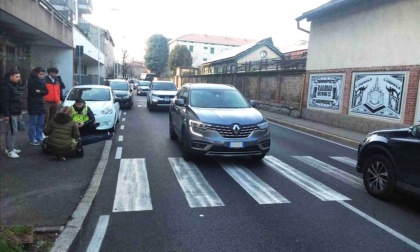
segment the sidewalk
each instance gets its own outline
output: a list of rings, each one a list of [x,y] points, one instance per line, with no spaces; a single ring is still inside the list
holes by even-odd
[[[336,142],[346,145],[353,148],[358,148],[359,142],[363,140],[367,134],[328,125],[307,120],[301,118],[297,118],[261,109],[258,109],[268,121],[275,123],[320,137]]]
[[[0,141],[2,141],[0,153],[0,226],[19,225],[31,225],[35,227],[52,227],[58,231],[60,227],[65,226],[89,185],[94,171],[100,159],[105,142],[101,142],[90,145],[84,147],[85,154],[83,158],[69,159],[65,161],[60,161],[47,154],[43,153],[40,146],[35,146],[29,145],[27,130],[23,132],[18,132],[16,142],[16,148],[21,150],[20,158],[16,159],[8,158],[5,153],[4,146],[4,134],[1,135]],[[24,115],[26,123],[28,117]]]

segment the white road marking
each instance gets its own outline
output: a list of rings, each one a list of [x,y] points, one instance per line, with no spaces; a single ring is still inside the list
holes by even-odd
[[[138,107],[145,107],[145,105],[138,105]]]
[[[351,200],[343,195],[337,192],[318,181],[313,179],[305,174],[283,162],[272,156],[268,156],[263,159],[263,162],[275,171],[279,173],[299,186],[316,197],[323,201],[328,201]]]
[[[362,191],[366,191],[364,187],[362,179],[359,178],[353,175],[343,171],[335,167],[309,156],[293,156],[293,157],[314,168],[335,178]]]
[[[357,161],[347,157],[335,157],[331,156],[330,158],[331,158],[338,161],[346,164],[350,166],[355,168],[357,163]]]
[[[97,224],[92,238],[86,251],[87,252],[96,252],[100,251],[101,245],[106,233],[109,221],[109,215],[104,215],[100,216]]]
[[[420,244],[419,244],[405,236],[401,234],[377,220],[368,215],[354,207],[347,203],[342,201],[336,201],[348,209],[357,214],[363,218],[387,232],[394,236],[395,237],[406,243],[417,250],[420,251]]]
[[[123,125],[121,125],[120,128],[122,130],[124,130],[125,126]]]
[[[139,159],[122,159],[120,162],[120,167],[116,191],[113,208],[113,212],[121,212],[138,211],[153,210],[148,179],[145,158],[141,158]]]
[[[124,112],[123,115],[126,115],[126,112]]]
[[[125,120],[126,122],[126,118],[122,118],[123,123]]]
[[[123,141],[123,135],[120,135],[118,139],[119,142]]]
[[[116,159],[121,159],[122,153],[122,147],[117,147],[115,158]]]
[[[260,204],[268,204],[287,203],[291,202],[284,197],[269,185],[263,181],[248,169],[243,166],[239,165],[229,162],[219,162],[220,166],[246,191]]]
[[[182,158],[168,158],[169,161],[179,183],[181,187],[184,192],[189,205],[191,208],[204,207],[211,207],[224,206],[224,204],[217,194],[204,177],[197,167],[193,162],[187,162]]]

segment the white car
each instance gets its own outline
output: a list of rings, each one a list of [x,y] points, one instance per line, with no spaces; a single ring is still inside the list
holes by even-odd
[[[79,85],[81,86],[76,86],[71,89],[63,102],[62,106],[72,106],[75,102],[76,99],[80,97],[86,102],[87,106],[91,109],[95,116],[95,123],[99,123],[97,130],[104,130],[115,131],[116,124],[119,122],[120,107],[119,102],[119,98],[114,95],[113,90],[109,86],[97,85]]]

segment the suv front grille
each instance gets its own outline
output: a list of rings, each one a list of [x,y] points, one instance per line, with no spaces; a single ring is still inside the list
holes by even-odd
[[[225,138],[245,138],[249,137],[251,133],[255,130],[257,130],[260,128],[256,125],[239,125],[241,129],[235,135],[235,133],[231,128],[231,126],[223,125],[212,125],[207,129],[218,131],[221,136]]]
[[[163,99],[168,98],[168,99],[172,99],[176,96],[172,95],[158,95],[159,98]]]

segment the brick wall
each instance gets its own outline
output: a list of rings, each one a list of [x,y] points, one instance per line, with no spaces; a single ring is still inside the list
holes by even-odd
[[[411,65],[409,66],[389,66],[381,67],[359,68],[335,69],[331,69],[312,71],[307,71],[304,88],[303,105],[303,112],[302,116],[307,119],[323,122],[327,122],[334,125],[346,128],[350,128],[358,131],[365,132],[386,127],[394,127],[405,126],[414,124],[416,110],[420,77],[420,65]],[[402,121],[398,122],[376,117],[369,118],[365,116],[364,117],[349,114],[349,107],[351,95],[353,73],[358,72],[387,72],[389,71],[393,72],[400,71],[408,72],[408,81],[406,84],[406,97],[402,105],[403,108]],[[307,109],[307,100],[309,89],[310,74],[327,74],[329,73],[336,73],[345,74],[344,81],[342,104],[342,109],[340,113],[334,113],[327,111]]]

